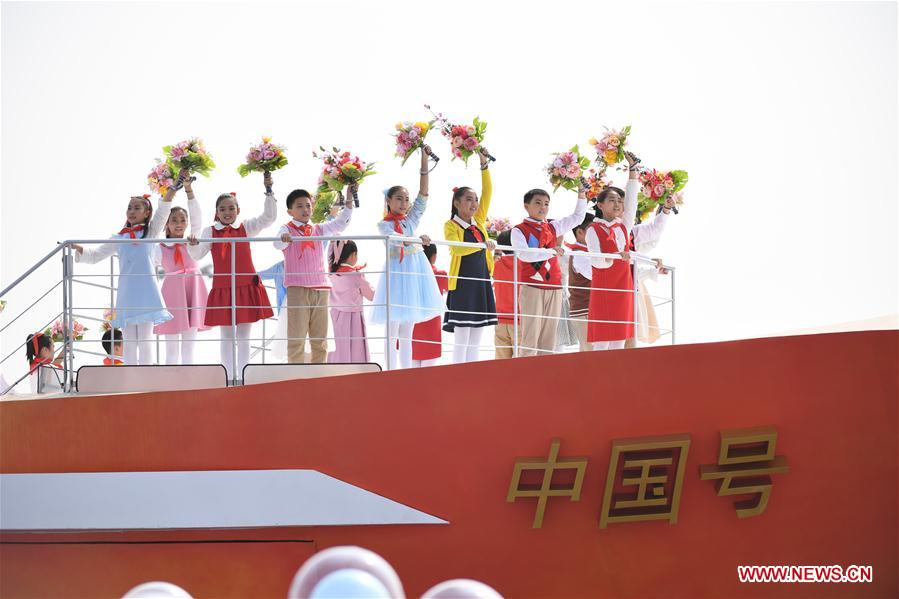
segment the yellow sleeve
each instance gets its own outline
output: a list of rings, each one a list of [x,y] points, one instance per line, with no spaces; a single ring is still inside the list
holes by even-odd
[[[450,220],[445,223],[444,230],[445,239],[448,241],[456,241],[461,242],[464,238],[464,231],[452,220]],[[448,246],[452,256],[463,256],[477,252],[479,248],[452,246]]]
[[[492,197],[492,183],[488,167],[488,169],[481,170],[482,176],[482,188],[478,211],[474,214],[474,221],[482,225],[486,222]]]

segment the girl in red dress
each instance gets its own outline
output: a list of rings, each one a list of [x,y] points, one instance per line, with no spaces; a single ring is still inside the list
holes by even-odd
[[[230,380],[235,381],[249,360],[249,341],[252,323],[274,315],[265,289],[260,280],[252,260],[249,242],[232,243],[198,243],[196,236],[190,236],[188,253],[196,261],[212,251],[214,271],[213,283],[207,300],[204,325],[209,326],[221,326],[221,359]],[[253,237],[274,223],[277,215],[276,201],[271,190],[272,180],[270,173],[266,173],[264,181],[266,189],[264,209],[261,215],[234,226],[240,212],[235,194],[222,194],[216,199],[215,225],[203,229],[200,237],[221,239]],[[237,337],[237,362],[233,361],[234,333]],[[234,260],[235,270],[232,277],[232,244],[235,252]],[[235,298],[231,297],[233,283]],[[232,313],[236,316],[232,324]]]
[[[627,151],[626,155],[629,166],[629,179],[625,191],[613,186],[606,187],[597,197],[597,207],[601,212],[601,218],[597,218],[587,230],[586,242],[589,252],[621,255],[621,259],[591,258],[592,274],[588,316],[588,341],[592,343],[594,350],[621,349],[634,334],[634,285],[630,257],[634,242],[639,244],[644,237],[655,237],[654,228],[663,225],[663,219],[654,219],[648,223],[634,225],[639,187],[637,161],[633,154]]]

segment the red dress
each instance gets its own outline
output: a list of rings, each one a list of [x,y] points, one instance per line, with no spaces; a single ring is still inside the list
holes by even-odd
[[[441,343],[442,339],[441,327],[442,317],[438,316],[429,320],[415,324],[413,331],[412,352],[412,360],[430,360],[440,358],[442,351]],[[440,293],[444,294],[448,292],[448,280],[446,271],[438,270],[432,265]],[[424,343],[420,341],[431,341],[436,343]]]
[[[247,241],[234,244],[236,251],[235,265],[237,274],[234,278],[236,305],[236,324],[250,323],[274,316],[266,291],[259,278],[251,257],[250,245]],[[219,276],[231,274],[231,244],[219,243],[212,246],[212,254],[215,277],[208,297],[205,318],[205,326],[220,326],[232,324],[231,316],[232,312],[231,292],[232,276]],[[245,228],[243,224],[238,228],[226,227],[219,229],[212,227],[212,237],[219,238],[247,237]]]
[[[588,342],[609,341],[619,341],[633,337],[634,303],[632,270],[629,263],[622,260],[613,260],[611,267],[604,269],[592,268],[592,277],[588,316]],[[621,230],[626,240],[631,238],[623,223],[606,224],[599,222],[591,225],[599,238],[601,252],[611,254],[620,252],[615,233],[616,227]],[[631,291],[630,293],[618,291],[603,291],[603,289],[618,289]],[[595,320],[614,321],[620,322],[591,322]]]

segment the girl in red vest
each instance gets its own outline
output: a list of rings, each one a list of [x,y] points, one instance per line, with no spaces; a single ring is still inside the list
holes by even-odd
[[[236,380],[249,360],[249,340],[252,322],[274,316],[266,291],[259,278],[252,260],[249,242],[229,243],[198,243],[196,236],[190,236],[189,253],[194,260],[199,260],[212,250],[214,272],[213,285],[208,297],[205,315],[205,326],[221,326],[221,359],[231,381]],[[221,194],[216,201],[215,225],[203,229],[201,237],[221,239],[253,237],[274,223],[277,215],[276,201],[271,189],[272,183],[271,173],[266,172],[264,180],[266,190],[263,213],[235,226],[240,210],[235,194]],[[232,359],[235,329],[237,340],[236,365]],[[232,275],[232,245],[235,252],[234,260],[235,270]],[[231,295],[232,283],[235,290],[234,299]],[[232,323],[232,311],[236,317]]]
[[[626,152],[629,168],[629,179],[624,193],[620,188],[609,186],[598,195],[597,204],[602,216],[591,225],[586,234],[586,244],[590,252],[621,255],[621,259],[591,258],[592,271],[589,307],[588,340],[595,350],[620,349],[624,347],[626,340],[634,335],[634,286],[632,270],[629,260],[635,242],[639,245],[645,239],[658,237],[656,230],[664,226],[664,221],[668,213],[664,211],[647,224],[634,225],[639,187],[636,159],[630,152]],[[670,206],[666,204],[665,211],[670,211]]]

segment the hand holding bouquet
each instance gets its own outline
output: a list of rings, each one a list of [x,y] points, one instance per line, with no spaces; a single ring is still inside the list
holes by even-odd
[[[434,121],[427,122],[421,121],[416,122],[405,121],[396,123],[395,128],[397,132],[393,135],[396,140],[396,150],[395,155],[402,158],[402,164],[404,165],[417,149],[423,147],[425,138],[432,128]],[[439,161],[438,157],[428,149],[426,149],[430,157],[435,163]]]
[[[164,197],[170,189],[175,186],[174,171],[170,164],[159,159],[156,159],[157,164],[150,172],[147,177],[148,181],[148,185],[152,191]]]
[[[56,320],[52,326],[45,331],[45,334],[50,336],[55,343],[65,341],[64,328],[62,320]],[[71,338],[78,341],[82,341],[84,334],[88,329],[82,325],[78,321],[73,319],[71,325],[70,334]]]
[[[207,177],[215,167],[215,163],[207,152],[204,143],[198,138],[192,138],[174,145],[162,147],[166,160],[169,164],[171,172],[176,172],[184,168],[191,174],[197,173]]]
[[[672,208],[674,212],[678,212],[676,206],[683,203],[683,195],[682,191],[688,180],[688,173],[682,170],[660,171],[653,169],[641,172],[639,178],[641,187],[638,197],[638,214],[644,216],[650,211],[657,206],[661,209],[668,199],[672,199],[674,204]]]
[[[568,190],[578,190],[581,182],[582,175],[589,166],[590,160],[586,157],[580,155],[578,146],[576,145],[569,150],[565,152],[554,153],[554,160],[545,168],[555,192],[559,187],[563,187]]]
[[[285,148],[271,143],[271,137],[262,137],[262,142],[251,147],[246,157],[247,162],[239,166],[237,170],[241,177],[245,177],[252,172],[271,172],[282,168],[288,164],[287,158],[284,153]]]
[[[601,139],[591,138],[589,142],[597,152],[597,157],[596,161],[603,169],[614,166],[625,159],[625,151],[626,141],[631,129],[629,124],[619,131],[606,128],[606,132]]]
[[[467,160],[476,153],[483,153],[491,161],[495,161],[495,158],[484,150],[482,145],[486,131],[487,123],[475,117],[471,125],[453,125],[440,113],[431,112],[435,117],[434,123],[441,131],[442,135],[450,141],[453,159],[460,158],[467,166]],[[431,110],[430,105],[425,105],[426,109]]]
[[[357,192],[359,183],[366,177],[376,173],[373,169],[374,163],[367,163],[345,151],[342,151],[334,146],[330,152],[320,147],[321,154],[313,152],[313,156],[322,159],[323,167],[319,179],[319,193],[329,190],[335,192],[342,193],[344,187],[349,186],[354,197],[355,204],[358,208],[358,199]]]

